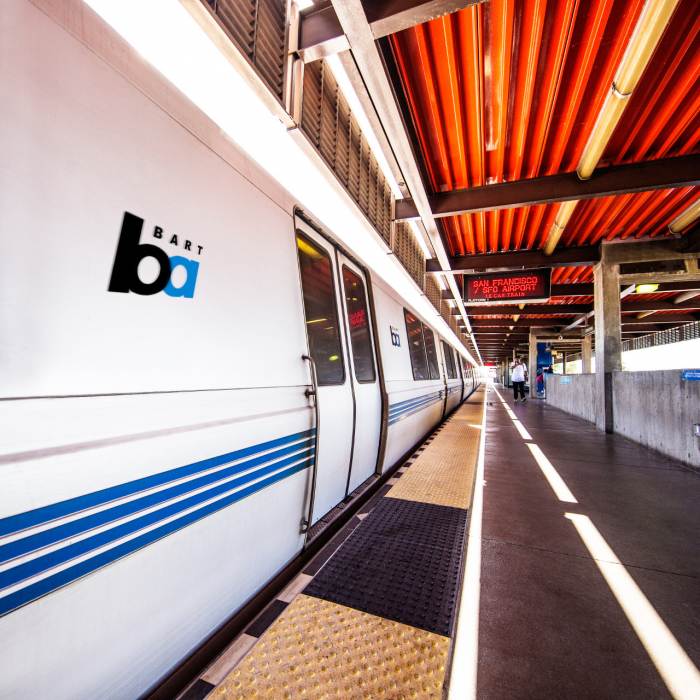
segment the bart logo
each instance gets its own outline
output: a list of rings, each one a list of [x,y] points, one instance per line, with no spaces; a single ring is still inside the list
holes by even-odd
[[[144,220],[130,213],[125,211],[108,290],[109,292],[127,293],[131,292],[140,295],[153,295],[163,291],[171,297],[193,298],[195,290],[200,262],[179,255],[169,256],[160,246],[140,242]],[[156,276],[152,281],[144,282],[139,275],[139,265],[145,258],[152,258],[157,263],[158,269]],[[173,271],[178,267],[185,269],[185,280],[179,286],[175,286],[172,281]],[[163,228],[155,226],[152,238],[163,240]],[[183,244],[184,250],[192,251],[192,242],[186,239]],[[170,239],[170,244],[178,246],[178,238],[175,233]],[[199,256],[203,250],[203,246],[196,246]]]

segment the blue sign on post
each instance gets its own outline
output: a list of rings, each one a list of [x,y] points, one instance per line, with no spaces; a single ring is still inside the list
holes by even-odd
[[[681,375],[681,379],[685,381],[700,381],[700,369],[688,369],[682,371]]]

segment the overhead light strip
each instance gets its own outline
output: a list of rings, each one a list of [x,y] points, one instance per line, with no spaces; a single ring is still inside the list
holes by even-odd
[[[580,179],[587,180],[592,176],[641,76],[657,46],[679,1],[680,0],[647,0],[639,18],[616,73],[608,95],[599,113],[578,164],[577,173]],[[551,255],[558,243],[579,200],[570,200],[560,205],[544,246],[544,254]]]

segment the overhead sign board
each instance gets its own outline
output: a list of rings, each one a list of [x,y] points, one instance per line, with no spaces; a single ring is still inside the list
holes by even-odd
[[[464,281],[464,298],[465,304],[476,304],[480,303],[497,304],[503,304],[531,302],[543,302],[549,300],[551,287],[551,268],[546,268],[512,272],[514,271],[465,276]]]

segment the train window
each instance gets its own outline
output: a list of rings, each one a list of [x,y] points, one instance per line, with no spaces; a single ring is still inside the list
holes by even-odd
[[[335,385],[344,383],[345,377],[331,260],[327,253],[309,239],[298,234],[297,240],[307,332],[310,350],[316,366],[318,385]]]
[[[345,295],[355,375],[358,382],[375,382],[375,370],[365,292],[365,286],[361,278],[354,272],[344,265],[342,269],[344,291]]]
[[[432,379],[439,379],[440,377],[437,353],[433,331],[422,323],[425,341],[425,345],[430,377]]]
[[[407,332],[409,350],[414,380],[424,380],[429,379],[429,373],[425,350],[425,344],[422,329],[422,323],[409,310],[404,309],[404,313]]]
[[[453,379],[457,378],[454,362],[454,358],[452,354],[452,348],[442,341],[443,350],[445,358],[446,370],[448,378]]]

